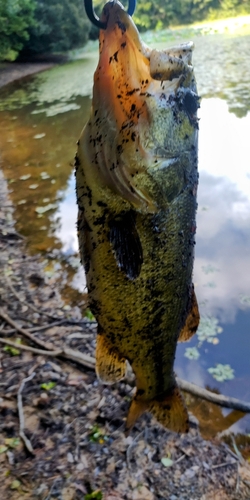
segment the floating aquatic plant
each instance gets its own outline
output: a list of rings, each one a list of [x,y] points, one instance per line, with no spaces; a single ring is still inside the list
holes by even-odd
[[[203,316],[200,321],[199,327],[197,331],[197,335],[200,342],[206,341],[214,344],[214,340],[218,334],[219,334],[224,330],[218,325],[218,321],[215,317]]]
[[[40,175],[43,180],[50,178],[50,175],[46,172],[41,172]]]
[[[41,207],[36,207],[35,211],[37,212],[35,213],[42,214],[55,208],[57,208],[57,204],[48,204],[48,205]]]
[[[200,356],[200,354],[197,348],[195,347],[189,347],[187,348],[186,348],[184,356],[188,358],[189,359],[193,360],[197,360]]]
[[[23,176],[19,177],[19,180],[26,180],[30,178],[31,176],[31,174],[27,174],[25,175],[21,175]]]
[[[217,381],[222,382],[226,380],[230,380],[234,378],[234,371],[230,366],[229,364],[224,364],[226,365],[221,364],[217,364],[216,367],[212,368],[214,367],[209,368],[208,371]]]
[[[44,137],[45,137],[46,134],[44,133],[39,133],[41,134],[36,134],[34,137],[33,135],[34,139],[40,139]]]
[[[202,271],[206,274],[214,273],[215,272],[219,272],[219,269],[210,264],[209,264],[205,266],[203,266],[201,267]]]
[[[240,297],[240,301],[242,305],[249,307],[250,305],[250,295],[241,295]]]
[[[216,288],[217,285],[216,284],[214,281],[209,281],[211,282],[207,282],[204,286],[205,287],[212,288]]]

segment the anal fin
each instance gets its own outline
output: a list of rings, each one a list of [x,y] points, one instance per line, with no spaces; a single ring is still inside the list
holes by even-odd
[[[127,369],[126,359],[120,355],[118,351],[112,347],[108,340],[107,340],[103,334],[97,334],[96,359],[96,372],[99,379],[105,384],[112,384],[119,381],[125,377]]]
[[[179,342],[183,342],[189,340],[195,333],[197,329],[199,324],[200,316],[196,296],[193,288],[192,292],[190,310],[187,317],[185,324],[180,333],[178,340]]]
[[[141,400],[137,400],[135,395],[130,406],[126,421],[125,433],[128,434],[129,432],[133,427],[136,422],[143,413],[148,410],[148,403]]]

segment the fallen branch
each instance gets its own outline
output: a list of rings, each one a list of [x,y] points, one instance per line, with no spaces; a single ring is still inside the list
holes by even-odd
[[[22,400],[22,392],[24,388],[26,382],[30,381],[35,375],[34,371],[31,375],[24,379],[22,381],[19,388],[17,396],[17,403],[19,418],[19,433],[20,437],[23,441],[27,449],[30,453],[34,455],[34,451],[32,445],[30,441],[27,437],[24,432],[25,424],[23,409]]]
[[[20,333],[27,337],[34,343],[44,348],[45,350],[37,350],[40,354],[58,357],[59,356],[70,361],[73,361],[93,370],[95,369],[95,358],[76,350],[64,347],[57,350],[53,349],[53,345],[40,340],[35,337],[29,332],[26,329],[22,328],[14,321],[0,308],[0,316]],[[177,378],[177,383],[182,390],[220,406],[241,411],[246,413],[250,413],[250,403],[245,402],[238,399],[216,394],[189,382],[182,380],[184,379]],[[23,346],[13,343],[15,348],[20,349],[27,346]],[[2,339],[7,344],[7,340]]]
[[[57,350],[51,350],[53,351],[39,349],[35,348],[25,345],[10,341],[11,340],[0,338],[0,343],[14,348],[18,350],[22,350],[31,352],[37,354],[42,355],[53,356],[55,357],[61,354],[62,350],[61,349],[56,351]]]
[[[250,403],[245,402],[234,398],[228,397],[224,395],[219,395],[184,380],[177,378],[177,383],[182,390],[201,398],[216,404],[220,406],[245,412],[250,413]]]
[[[28,338],[33,342],[47,350],[54,350],[53,345],[45,342],[39,339],[38,339],[32,335],[25,329],[21,327],[13,320],[12,320],[8,314],[4,312],[2,308],[0,308],[0,317],[1,317],[17,331],[23,335]]]
[[[45,342],[35,337],[29,332],[25,329],[19,326],[15,321],[11,319],[7,313],[5,313],[0,307],[0,316],[8,323],[17,331],[30,340],[34,343],[40,346],[46,350],[39,350],[39,354],[47,355],[56,357],[60,356],[68,360],[77,362],[82,365],[89,368],[94,369],[95,365],[95,359],[88,355],[84,354],[79,351],[64,347],[57,350],[55,350],[53,344]],[[22,349],[22,347],[26,347],[16,343],[13,347],[18,349]],[[7,343],[6,339],[1,339],[5,341],[1,343]]]
[[[59,321],[55,321],[51,323],[49,323],[45,325],[29,328],[25,330],[29,332],[29,333],[41,331],[52,328],[53,327],[62,325],[68,322],[66,321],[68,320],[63,319]],[[0,328],[0,331],[4,334],[8,335],[9,334],[15,333],[16,329],[16,328],[11,329],[7,330],[3,329]]]

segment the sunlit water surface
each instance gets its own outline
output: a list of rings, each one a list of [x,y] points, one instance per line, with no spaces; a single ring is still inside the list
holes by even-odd
[[[198,195],[197,238],[194,280],[202,318],[198,334],[187,344],[179,345],[175,364],[177,375],[199,385],[216,389],[222,393],[250,401],[250,172],[250,63],[250,36],[236,36],[214,35],[197,38],[194,60],[199,91],[201,96],[199,158],[200,181]],[[41,253],[46,263],[46,272],[56,280],[57,274],[63,295],[72,303],[84,304],[85,281],[77,253],[75,188],[74,184],[73,163],[77,140],[88,117],[91,103],[92,79],[97,59],[97,53],[93,52],[81,60],[55,68],[51,70],[8,86],[0,91],[1,105],[1,132],[0,139],[2,168],[8,181],[14,206],[18,230],[27,237],[28,245],[32,253]],[[239,413],[226,411],[190,398],[190,408],[199,418],[204,434],[209,435],[225,431],[250,433],[250,418]]]

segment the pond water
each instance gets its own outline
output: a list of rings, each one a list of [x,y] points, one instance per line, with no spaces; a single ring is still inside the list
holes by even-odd
[[[210,35],[195,39],[194,62],[199,91],[201,97],[199,157],[200,182],[198,196],[197,237],[194,280],[202,318],[198,334],[189,343],[177,346],[176,371],[178,376],[202,386],[207,386],[225,394],[249,401],[250,397],[250,147],[249,137],[250,127],[250,35]],[[81,130],[88,117],[91,103],[92,79],[97,59],[97,51],[85,54],[84,58],[12,84],[0,90],[1,150],[1,166],[8,181],[14,206],[18,230],[27,237],[27,242],[31,252],[43,255],[47,275],[56,279],[66,300],[85,307],[85,281],[77,253],[75,192],[73,170],[73,162],[76,146]],[[244,416],[239,412],[228,412],[190,397],[190,408],[199,419],[204,435],[213,435],[217,432],[227,432],[250,433],[250,416]]]

